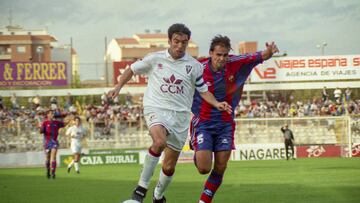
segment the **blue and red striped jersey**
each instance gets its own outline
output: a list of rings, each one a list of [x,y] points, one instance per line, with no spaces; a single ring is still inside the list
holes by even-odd
[[[232,108],[234,111],[238,104],[241,98],[242,91],[246,80],[254,67],[263,61],[262,57],[261,52],[257,52],[253,54],[240,55],[234,56],[236,55],[229,56],[228,60],[226,63],[225,68],[216,72],[211,68],[211,58],[207,58],[201,61],[200,61],[203,65],[204,68],[203,75],[204,82],[208,85],[208,89],[215,97],[219,102],[226,101]],[[220,111],[202,99],[198,91],[195,91],[194,98],[192,106],[192,113],[197,117],[204,120],[226,121],[229,122],[233,121],[234,117],[234,112],[231,115],[224,111]]]
[[[40,132],[45,135],[44,136],[45,141],[47,142],[51,140],[53,140],[57,141],[59,130],[60,128],[64,127],[64,122],[56,120],[46,120],[42,123],[41,127]]]

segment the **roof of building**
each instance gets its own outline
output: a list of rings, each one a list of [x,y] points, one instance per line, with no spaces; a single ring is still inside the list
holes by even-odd
[[[0,40],[3,41],[9,41],[26,40],[48,40],[52,42],[58,41],[52,36],[48,35],[0,35]]]
[[[159,33],[150,33],[146,34],[135,34],[135,36],[139,37],[141,39],[148,39],[157,38],[155,39],[162,38],[160,39],[164,38],[167,38],[167,34]]]
[[[115,39],[118,44],[120,45],[135,44],[139,44],[139,43],[136,39],[132,38],[118,38],[116,39]]]

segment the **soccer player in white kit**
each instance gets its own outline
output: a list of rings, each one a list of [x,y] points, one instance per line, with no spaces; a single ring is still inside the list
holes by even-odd
[[[172,179],[177,161],[181,151],[185,143],[189,128],[191,107],[195,88],[199,91],[202,97],[210,104],[220,110],[231,112],[231,107],[225,102],[218,102],[214,96],[209,92],[207,87],[202,78],[203,67],[198,61],[185,52],[192,32],[183,24],[172,24],[168,30],[168,42],[170,46],[168,50],[161,51],[149,54],[140,61],[133,63],[121,76],[117,85],[107,94],[112,98],[116,97],[124,84],[129,81],[134,74],[144,74],[148,76],[148,85],[144,95],[144,114],[153,142],[147,153],[139,181],[132,195],[132,199],[139,202],[143,202],[152,176],[163,150],[165,154],[160,173],[158,183],[153,194],[153,203],[159,203],[167,202],[164,196],[165,191]]]
[[[71,150],[73,154],[73,159],[71,163],[69,164],[67,169],[68,173],[70,172],[73,165],[74,165],[76,173],[80,173],[79,166],[79,162],[81,154],[82,146],[81,142],[85,135],[86,135],[86,131],[84,127],[82,126],[80,117],[76,116],[78,117],[75,117],[75,125],[74,125],[67,129],[66,134],[66,135],[71,137]]]

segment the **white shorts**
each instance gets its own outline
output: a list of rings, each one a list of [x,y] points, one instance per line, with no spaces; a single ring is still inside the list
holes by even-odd
[[[151,107],[152,108],[146,107],[144,110],[144,116],[149,130],[153,125],[161,125],[166,128],[168,132],[167,139],[167,147],[168,147],[176,151],[181,151],[186,141],[188,134],[189,127],[190,123],[190,116],[191,118],[190,112],[182,112],[162,109]]]
[[[71,142],[71,149],[72,153],[81,153],[82,148],[81,143],[77,143]]]

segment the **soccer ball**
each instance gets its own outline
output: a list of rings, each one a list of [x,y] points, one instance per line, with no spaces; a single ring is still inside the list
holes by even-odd
[[[135,200],[129,199],[131,200],[126,200],[123,202],[121,203],[141,203]]]

